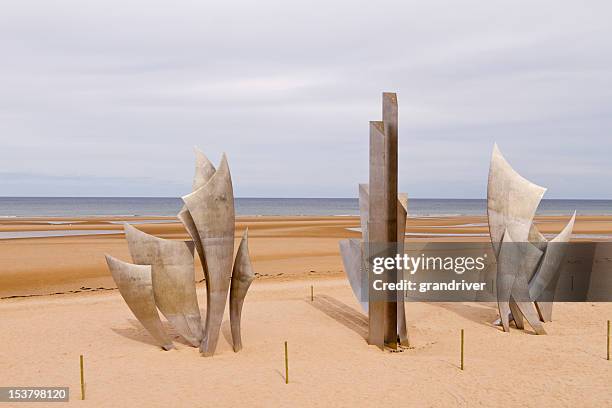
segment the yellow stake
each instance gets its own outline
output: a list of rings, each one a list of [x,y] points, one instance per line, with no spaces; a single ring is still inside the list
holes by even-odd
[[[464,329],[461,329],[461,370],[464,370]]]
[[[610,344],[611,328],[611,324],[609,319],[607,322],[607,359],[609,362],[610,358]]]
[[[284,344],[285,348],[285,371],[286,375],[285,376],[286,384],[290,383],[289,382],[289,377],[288,354],[288,345],[286,340]]]
[[[80,372],[81,392],[81,399],[84,400],[85,398],[85,391],[84,372],[84,360],[83,355],[80,355]]]

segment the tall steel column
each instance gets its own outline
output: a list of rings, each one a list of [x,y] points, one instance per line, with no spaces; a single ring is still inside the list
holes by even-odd
[[[369,214],[368,227],[370,248],[384,251],[378,256],[396,256],[397,225],[398,143],[397,125],[398,121],[397,97],[395,93],[383,93],[383,122],[377,121],[370,122],[370,137]],[[376,295],[370,283],[369,321],[369,343],[382,348],[386,346],[397,349],[397,297],[382,299],[380,294]],[[386,271],[383,277],[385,281],[397,280],[397,271]],[[373,277],[370,270],[370,282]]]

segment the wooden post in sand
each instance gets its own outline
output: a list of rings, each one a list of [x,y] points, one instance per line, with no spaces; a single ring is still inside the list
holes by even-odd
[[[611,328],[611,323],[609,319],[607,322],[607,359],[609,362],[610,358],[610,346]]]
[[[289,377],[288,354],[288,344],[286,340],[284,344],[285,354],[285,383],[288,384],[289,382]]]
[[[311,301],[315,300],[314,299],[313,285],[311,285]]]
[[[80,355],[80,375],[81,395],[81,399],[84,400],[85,398],[85,391],[84,372],[84,360],[83,355]]]
[[[464,329],[461,329],[461,366],[461,370],[464,370]]]

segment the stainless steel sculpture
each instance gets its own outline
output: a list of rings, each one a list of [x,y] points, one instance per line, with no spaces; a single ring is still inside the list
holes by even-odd
[[[363,288],[367,286],[367,282],[364,282],[365,271],[364,258],[363,241],[358,239],[348,239],[339,241],[340,252],[343,262],[344,269],[347,276],[353,292],[360,304],[364,313],[367,313],[369,308],[367,297],[363,292]]]
[[[543,253],[536,247],[528,243],[514,240],[510,232],[506,229],[497,259],[498,262],[497,297],[501,321],[504,331],[509,331],[509,318],[511,311],[518,329],[523,325],[516,320],[521,318],[521,314],[526,318],[537,334],[546,334],[532,305],[524,300],[528,298],[528,285],[529,277],[537,265]]]
[[[397,216],[397,250],[398,254],[403,254],[404,250],[405,234],[407,215],[408,198],[406,193],[401,193],[398,195]],[[407,347],[410,344],[408,335],[405,311],[404,295],[403,291],[398,291],[397,296],[397,331],[400,344]],[[403,279],[403,276],[398,276],[398,280]]]
[[[404,197],[398,203],[397,184],[397,135],[398,118],[397,97],[395,93],[383,93],[383,107],[382,111],[383,121],[370,121],[370,178],[369,185],[359,185],[359,193],[360,219],[362,232],[363,244],[356,240],[340,241],[340,248],[346,272],[354,292],[363,307],[367,306],[369,326],[368,343],[382,348],[386,346],[393,349],[397,348],[398,343],[408,344],[403,298],[403,293],[398,293],[391,299],[380,300],[380,294],[376,295],[373,287],[369,284],[374,277],[366,264],[363,245],[368,245],[368,252],[376,251],[376,256],[394,256],[398,252],[403,250],[405,232],[406,208]],[[398,280],[397,271],[392,271],[383,278],[387,281]],[[364,285],[367,285],[367,294]]]
[[[233,190],[228,163],[225,155],[223,155],[219,167],[206,184],[182,198],[195,224],[204,256],[200,259],[205,273],[207,293],[207,303],[205,333],[204,338],[200,346],[200,351],[206,356],[212,356],[215,351],[229,290],[233,259],[235,216]]]
[[[516,172],[504,158],[495,144],[493,151],[488,179],[487,208],[490,235],[495,254],[499,254],[504,232],[508,230],[515,242],[528,242],[529,234],[538,205],[545,192],[546,188],[537,185],[525,179]]]
[[[156,305],[184,339],[198,347],[204,356],[212,356],[215,352],[229,292],[230,300],[230,320],[234,352],[242,348],[240,324],[242,308],[246,294],[255,275],[250,260],[248,248],[248,232],[244,234],[234,263],[233,255],[235,219],[233,189],[227,158],[223,155],[217,170],[202,152],[196,149],[196,165],[192,193],[182,197],[185,205],[177,216],[184,225],[192,241],[173,241],[152,236],[126,224],[125,231],[131,255],[136,265],[121,263],[109,257],[108,264],[126,301],[136,316],[163,346],[167,347]],[[205,325],[203,329],[196,293],[194,270],[194,246],[198,254],[206,281],[207,307]],[[148,293],[140,288],[148,281]]]
[[[362,292],[366,268],[365,250],[364,245],[368,243],[368,231],[367,227],[369,215],[369,184],[359,184],[359,197],[360,219],[362,236],[362,240],[355,239],[341,240],[339,243],[340,251],[343,261],[344,269],[354,294],[361,306],[364,312],[368,312],[369,307],[368,296]],[[405,230],[407,214],[407,195],[403,193],[398,194],[397,209],[397,249],[398,253],[403,253],[404,248]],[[409,339],[407,331],[404,296],[400,290],[397,295],[397,328],[400,344],[404,346],[409,346]]]
[[[191,242],[169,240],[156,237],[143,232],[126,223],[124,227],[130,253],[135,264],[143,265],[151,265],[152,280],[155,303],[161,312],[175,328],[182,337],[195,347],[199,346],[203,335],[200,312],[197,300],[194,273],[194,264],[193,243]]]
[[[197,148],[195,148],[196,162],[193,182],[192,185],[192,192],[197,190],[205,185],[215,173],[216,169],[210,160]],[[195,247],[200,259],[204,259],[204,255],[201,241],[197,232],[197,228],[189,211],[185,205],[177,216],[184,226],[192,239]],[[201,267],[205,268],[204,263]],[[204,269],[204,273],[206,277],[206,272]]]
[[[517,328],[523,328],[523,316],[527,320],[537,334],[546,334],[540,321],[550,321],[552,310],[552,301],[537,302],[538,299],[553,299],[559,275],[559,268],[565,253],[565,246],[560,244],[569,242],[575,219],[575,213],[561,233],[552,242],[556,245],[549,245],[548,241],[537,229],[534,223],[535,212],[546,189],[530,182],[519,175],[509,164],[495,144],[492,155],[488,181],[487,206],[490,237],[498,265],[497,282],[497,298],[501,324],[505,332],[509,330],[510,316],[514,320]],[[525,300],[535,300],[535,309],[533,303]]]
[[[165,351],[174,348],[171,340],[165,331],[163,327],[156,308],[154,299],[151,266],[147,265],[136,265],[124,262],[107,255],[105,255],[108,266],[122,296],[130,309],[134,315],[157,342]]]
[[[233,269],[230,292],[230,321],[234,352],[237,352],[242,349],[241,332],[241,316],[243,304],[248,290],[255,277],[250,258],[248,246],[248,227],[244,233],[238,249]]]
[[[569,222],[559,234],[549,242],[544,238],[544,247],[546,251],[537,271],[532,278],[529,284],[529,297],[536,300],[535,305],[541,321],[549,323],[552,319],[552,310],[553,302],[549,300],[554,298],[554,295],[560,275],[560,267],[565,255],[575,222],[576,213],[575,210]],[[542,302],[536,299],[544,299]]]

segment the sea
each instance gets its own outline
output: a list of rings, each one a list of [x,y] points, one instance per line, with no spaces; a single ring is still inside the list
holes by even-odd
[[[0,217],[66,217],[89,216],[175,216],[183,206],[181,198],[147,197],[0,197]],[[287,216],[340,216],[359,215],[358,200],[354,198],[253,198],[244,197],[235,199],[236,214],[258,216],[272,215]],[[424,217],[474,215],[486,215],[486,199],[437,199],[415,198],[408,201],[409,216]],[[571,215],[575,209],[578,215],[612,215],[612,200],[550,199],[543,199],[538,209],[538,215]]]

